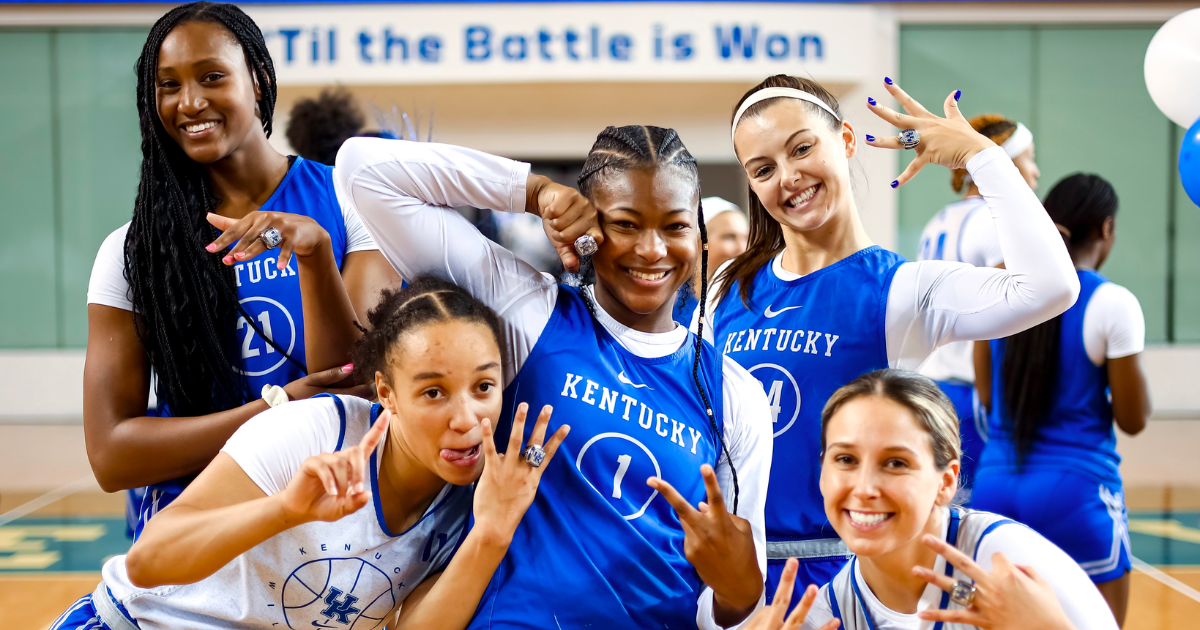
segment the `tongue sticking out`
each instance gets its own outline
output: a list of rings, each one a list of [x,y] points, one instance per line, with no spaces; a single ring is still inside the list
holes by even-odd
[[[468,464],[473,463],[480,453],[480,446],[476,445],[467,449],[441,449],[440,456],[448,462],[456,464]]]

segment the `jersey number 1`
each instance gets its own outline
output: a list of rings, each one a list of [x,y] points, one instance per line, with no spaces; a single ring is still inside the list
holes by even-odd
[[[614,477],[612,498],[617,499],[622,499],[621,484],[631,461],[631,455],[624,454],[617,457],[619,465]]]

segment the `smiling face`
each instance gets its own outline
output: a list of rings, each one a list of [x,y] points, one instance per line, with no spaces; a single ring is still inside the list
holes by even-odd
[[[757,116],[741,118],[734,135],[735,149],[745,170],[750,187],[771,217],[784,226],[802,232],[819,229],[840,213],[849,213],[853,207],[848,160],[856,154],[855,134],[850,124],[843,121],[838,129],[832,130],[825,116],[811,113],[801,100],[780,97],[771,102]]]
[[[255,79],[249,69],[242,48],[232,33],[218,23],[192,21],[180,24],[169,33],[160,47],[156,80],[156,102],[160,121],[168,134],[192,160],[205,164],[211,164],[232,153],[253,133],[263,133],[257,110],[259,94]]]
[[[664,308],[669,312],[678,289],[690,276],[698,259],[699,247],[697,218],[698,186],[676,166],[658,167],[606,173],[593,189],[591,201],[598,211],[605,239],[591,260],[597,277],[596,288],[598,296],[603,292],[626,311],[610,313],[628,326],[622,315],[636,317],[652,314]]]
[[[950,503],[957,488],[958,460],[952,460],[945,470],[937,470],[930,437],[907,408],[883,396],[864,395],[845,403],[830,420],[826,429],[826,443],[820,482],[827,518],[852,552],[863,557],[875,557],[915,543],[929,522],[934,510]]]
[[[479,479],[484,462],[480,446],[483,438],[481,422],[485,417],[494,421],[501,415],[502,383],[500,351],[492,331],[481,323],[451,320],[423,325],[402,335],[390,349],[387,365],[388,375],[375,374],[381,403],[393,413],[390,443],[395,444],[409,457],[451,484],[464,485]]]

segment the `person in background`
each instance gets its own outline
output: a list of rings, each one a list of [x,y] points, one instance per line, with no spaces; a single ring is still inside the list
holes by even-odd
[[[951,186],[954,191],[963,194],[962,199],[945,207],[928,222],[921,236],[918,260],[942,260],[968,263],[977,267],[996,267],[1003,263],[999,239],[992,214],[978,187],[965,169],[953,169]],[[955,405],[962,432],[963,459],[960,480],[967,497],[974,480],[975,469],[986,441],[986,412],[978,410],[978,399],[974,391],[975,375],[972,359],[973,341],[957,341],[937,348],[918,371],[935,380]],[[1018,171],[1033,190],[1037,189],[1040,172],[1035,161],[1033,136],[1025,126],[996,114],[984,114],[968,119],[973,129],[999,145],[1012,160]]]
[[[150,486],[132,511],[134,536],[145,521],[171,501],[211,461],[238,427],[271,406],[329,391],[373,396],[370,384],[348,389],[350,348],[362,334],[358,325],[383,288],[400,281],[352,210],[342,209],[333,186],[331,167],[276,152],[269,143],[276,97],[276,74],[260,28],[232,4],[197,2],[170,9],[151,29],[137,63],[137,107],[141,129],[143,158],[132,220],[106,237],[97,254],[88,289],[88,341],[84,378],[84,426],[89,460],[100,486],[108,492]],[[147,400],[153,382],[158,408],[148,414]]]
[[[1065,239],[1081,285],[1080,298],[1067,312],[1033,328],[1003,339],[975,343],[975,364],[980,400],[989,411],[989,439],[978,468],[972,505],[1025,522],[1071,555],[1099,588],[1119,624],[1123,625],[1129,596],[1131,558],[1114,423],[1131,436],[1143,431],[1151,413],[1148,385],[1139,360],[1144,347],[1145,321],[1138,300],[1130,291],[1098,274],[1115,244],[1118,198],[1112,186],[1098,175],[1074,174],[1057,183],[1045,199],[1045,208]]]
[[[365,120],[355,101],[355,97],[344,88],[325,88],[316,99],[300,99],[294,104],[289,117],[285,135],[290,145],[302,158],[333,166],[338,151],[346,139],[360,135],[365,125]]]
[[[734,203],[719,197],[707,197],[702,199],[709,238],[709,264],[706,281],[711,282],[714,272],[728,261],[743,253],[747,249],[748,225],[744,211]],[[673,311],[675,321],[687,326],[693,325],[697,302],[696,296],[700,293],[701,270],[697,268],[694,277],[681,288]]]

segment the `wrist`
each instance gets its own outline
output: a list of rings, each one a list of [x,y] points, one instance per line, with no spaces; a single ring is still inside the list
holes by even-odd
[[[289,508],[284,499],[285,491],[270,496],[268,499],[270,502],[270,514],[273,518],[271,520],[282,525],[279,531],[284,531],[305,524],[314,520],[306,513],[297,512]]]
[[[525,212],[541,217],[539,197],[545,186],[551,182],[547,177],[530,173],[527,178],[526,185],[526,203]]]
[[[509,528],[493,526],[483,521],[477,520],[469,535],[475,538],[479,545],[486,548],[501,550],[507,550],[511,543],[515,531]]]
[[[728,627],[736,625],[744,621],[754,610],[761,598],[761,594],[748,604],[731,601],[719,594],[714,589],[713,596],[713,619],[720,627]]]

